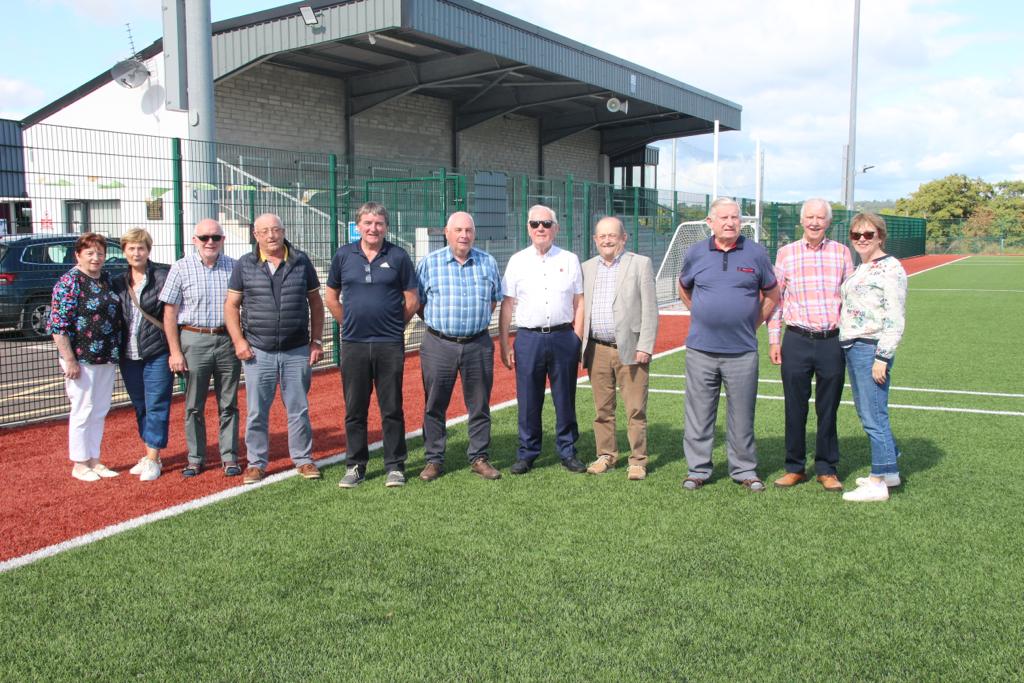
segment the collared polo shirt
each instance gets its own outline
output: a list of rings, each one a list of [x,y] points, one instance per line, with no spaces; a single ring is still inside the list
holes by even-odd
[[[825,237],[817,246],[812,246],[805,238],[783,246],[778,250],[775,266],[775,273],[780,289],[781,304],[768,321],[769,343],[779,343],[782,323],[816,331],[832,330],[839,327],[842,300],[841,285],[854,271],[850,251],[846,245]]]
[[[327,286],[340,291],[343,314],[341,333],[342,340],[350,342],[403,342],[405,325],[404,312],[404,292],[418,289],[415,271],[408,253],[400,247],[385,240],[379,252],[370,263],[357,241],[341,246],[333,257],[328,275]]]
[[[513,254],[508,263],[502,285],[505,296],[516,299],[515,322],[517,327],[524,328],[548,327],[574,322],[573,296],[583,293],[582,271],[577,256],[553,244],[546,254],[541,254],[531,245],[525,249]]]
[[[163,302],[179,306],[178,317],[178,324],[209,328],[224,327],[224,306],[227,296],[227,283],[236,264],[236,260],[221,253],[212,268],[205,266],[199,254],[195,252],[172,264],[159,298]]]
[[[757,350],[756,332],[760,310],[760,292],[773,289],[777,284],[772,265],[764,247],[740,236],[732,250],[724,251],[717,247],[713,237],[693,245],[687,250],[679,278],[680,285],[691,292],[692,302],[690,327],[686,342],[688,348],[711,353],[745,353]]]
[[[449,336],[457,337],[472,336],[488,328],[492,315],[493,305],[502,299],[501,282],[495,259],[488,253],[472,247],[465,262],[460,265],[449,246],[430,252],[418,265],[416,271],[419,287],[420,302],[424,307],[424,321],[428,327]]]

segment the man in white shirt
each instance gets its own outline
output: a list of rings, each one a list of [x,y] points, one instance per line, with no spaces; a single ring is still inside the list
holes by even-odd
[[[535,205],[528,212],[528,230],[532,245],[510,257],[502,284],[504,296],[499,318],[499,330],[502,362],[506,367],[515,369],[517,396],[519,407],[519,446],[516,461],[510,470],[512,474],[527,474],[540,453],[542,441],[541,419],[546,382],[549,378],[556,415],[556,451],[566,468],[577,474],[587,469],[577,458],[575,444],[579,435],[575,409],[577,370],[579,364],[583,323],[583,285],[581,268],[577,256],[554,245],[559,226],[554,211],[542,205]],[[510,346],[509,338],[514,313],[517,329],[514,345]]]

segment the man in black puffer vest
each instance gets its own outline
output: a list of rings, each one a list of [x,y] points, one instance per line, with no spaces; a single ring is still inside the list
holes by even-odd
[[[280,217],[267,213],[256,218],[253,230],[257,245],[253,252],[240,258],[228,281],[228,294],[225,306],[225,322],[245,374],[247,405],[246,442],[248,465],[242,483],[253,484],[263,480],[269,460],[268,417],[279,384],[288,419],[288,439],[290,456],[300,475],[308,479],[319,479],[322,475],[312,459],[312,432],[308,411],[308,395],[312,366],[323,357],[322,338],[324,311],[317,274],[308,256],[287,242]]]

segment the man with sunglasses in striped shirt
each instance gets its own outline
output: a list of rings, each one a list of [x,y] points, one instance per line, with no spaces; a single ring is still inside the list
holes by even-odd
[[[175,262],[169,270],[160,298],[164,303],[164,327],[170,351],[169,364],[173,372],[186,374],[185,433],[189,460],[182,473],[187,479],[198,475],[206,464],[205,406],[211,377],[217,396],[219,415],[219,437],[220,459],[225,476],[236,476],[242,473],[238,461],[238,421],[237,392],[241,366],[225,326],[224,311],[228,280],[237,261],[223,254],[224,231],[214,219],[205,219],[196,224],[192,240],[196,251]]]
[[[854,272],[850,251],[844,243],[827,238],[832,216],[831,206],[825,199],[816,198],[805,201],[800,213],[803,238],[778,249],[775,269],[782,299],[768,322],[771,363],[780,365],[785,401],[785,474],[774,482],[776,487],[787,488],[806,481],[806,426],[812,377],[815,381],[815,406],[817,417],[817,430],[815,450],[815,469],[817,480],[827,492],[840,492],[844,489],[837,473],[839,454],[836,418],[844,384],[845,362],[838,338],[841,303],[841,283]]]

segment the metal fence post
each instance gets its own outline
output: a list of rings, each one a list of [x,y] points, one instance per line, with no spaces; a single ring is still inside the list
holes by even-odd
[[[632,251],[635,253],[639,253],[639,233],[640,229],[639,220],[639,187],[633,186],[633,216],[634,230]]]
[[[572,174],[568,174],[566,177],[564,190],[566,203],[567,207],[566,216],[568,236],[568,251],[573,252],[574,248],[575,227],[574,226],[574,183]]]
[[[337,154],[330,154],[328,159],[329,167],[329,202],[330,238],[332,258],[339,247],[338,224],[338,193],[337,170]],[[340,365],[340,337],[339,324],[337,320],[333,320],[331,325],[332,353],[334,365]]]
[[[582,231],[584,238],[584,260],[588,260],[591,256],[591,245],[592,241],[586,233],[590,231],[590,224],[592,220],[590,209],[590,181],[584,181],[583,186],[583,217],[584,223]]]
[[[182,174],[182,150],[180,138],[172,138],[171,142],[172,162],[172,188],[175,248],[176,259],[184,258],[184,222]]]
[[[522,218],[520,224],[516,229],[516,237],[517,249],[524,249],[528,241],[528,237],[525,233],[529,212],[529,200],[528,196],[529,188],[529,178],[525,173],[521,177],[521,197],[522,207],[521,205]]]

